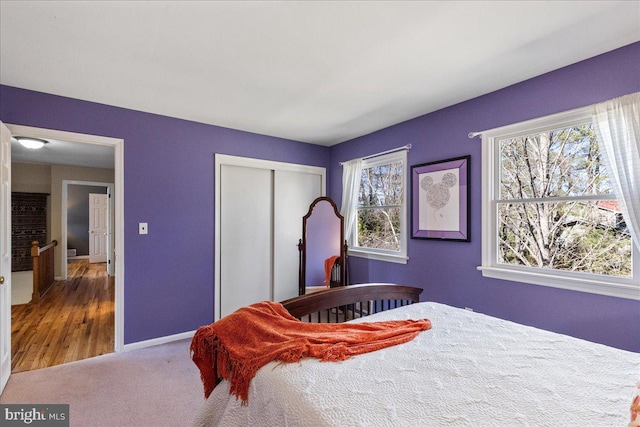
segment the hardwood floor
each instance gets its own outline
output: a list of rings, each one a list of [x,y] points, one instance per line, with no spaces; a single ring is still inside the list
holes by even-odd
[[[91,264],[86,260],[77,260],[68,264],[68,280],[56,282],[39,303],[12,306],[12,373],[27,371],[57,365],[113,352],[114,348],[114,280],[106,274],[106,267],[104,263]]]

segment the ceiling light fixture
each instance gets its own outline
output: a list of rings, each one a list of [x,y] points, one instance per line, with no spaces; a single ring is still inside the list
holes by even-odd
[[[29,137],[15,137],[15,138],[23,147],[31,149],[39,149],[43,147],[44,145],[48,143],[48,141],[42,139]]]

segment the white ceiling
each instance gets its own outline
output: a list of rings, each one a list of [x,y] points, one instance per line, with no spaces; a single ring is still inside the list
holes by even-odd
[[[51,164],[92,167],[97,168],[114,169],[115,165],[115,151],[113,146],[109,146],[65,141],[48,138],[48,143],[40,149],[35,150],[23,147],[16,141],[12,139],[11,156],[12,163],[26,163]],[[12,167],[20,167],[15,165]]]
[[[329,146],[446,107],[640,40],[640,1],[326,1],[162,1],[0,1],[0,84],[18,87],[263,134]]]

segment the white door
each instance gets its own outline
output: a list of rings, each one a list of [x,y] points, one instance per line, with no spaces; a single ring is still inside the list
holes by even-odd
[[[99,194],[89,193],[89,259],[90,263],[99,263],[107,261],[107,253],[108,223],[109,219],[108,212],[108,199],[106,194]]]
[[[108,211],[107,215],[109,223],[107,234],[107,273],[110,277],[115,275],[115,241],[114,237],[115,221],[115,206],[114,187],[111,183],[107,188],[108,207]]]
[[[229,165],[222,165],[220,178],[222,182],[220,219],[221,223],[220,242],[220,309],[221,318],[241,307],[258,301],[271,300],[272,263],[270,254],[272,249],[272,174],[271,170],[244,167]]]
[[[302,235],[302,218],[307,212],[312,202],[322,194],[322,176],[318,174],[275,170],[274,203],[274,289],[273,301],[282,301],[297,296],[299,292],[299,254],[298,243]]]
[[[302,218],[315,198],[325,194],[325,172],[324,168],[227,156],[216,155],[216,279],[214,320],[227,315],[241,307],[263,300],[279,301],[298,295],[298,284],[299,254],[297,244],[302,235]]]
[[[0,121],[0,395],[4,389],[11,373],[11,252],[11,134],[6,126]]]

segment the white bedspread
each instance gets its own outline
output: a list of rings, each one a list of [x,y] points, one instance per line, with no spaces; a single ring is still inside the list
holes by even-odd
[[[258,372],[251,385],[248,406],[244,407],[229,392],[228,382],[221,383],[204,403],[193,422],[193,426],[342,426],[598,426],[628,426],[632,393],[640,377],[640,354],[620,350],[435,303],[419,303],[358,320],[367,321],[412,318],[429,318],[434,326],[409,343],[357,356],[342,362],[320,362],[316,359],[307,359],[295,364],[268,364]]]

